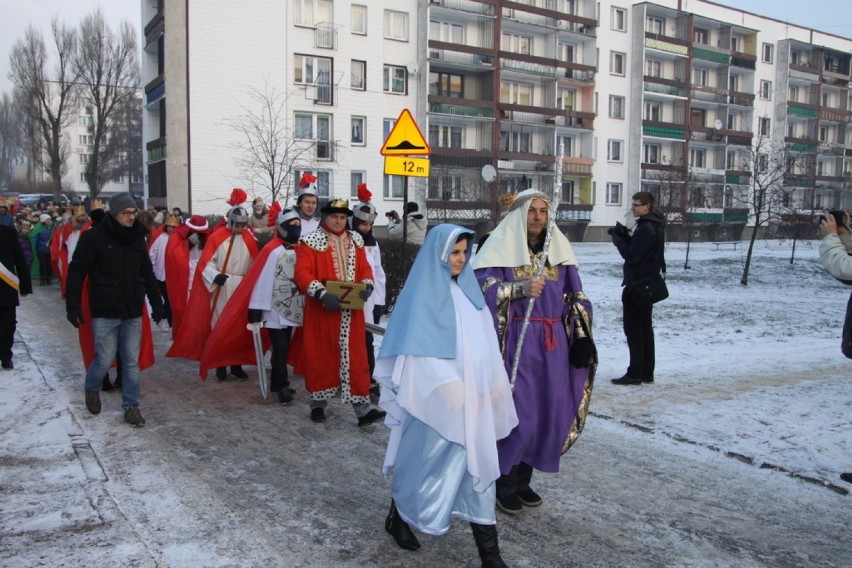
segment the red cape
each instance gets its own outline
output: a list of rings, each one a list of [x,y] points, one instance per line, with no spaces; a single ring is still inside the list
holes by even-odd
[[[220,226],[210,234],[198,263],[193,279],[192,291],[180,324],[174,334],[174,342],[166,354],[167,357],[177,357],[200,361],[204,346],[210,334],[211,328],[211,295],[201,276],[206,265],[220,245],[230,238],[232,232],[225,226]],[[253,259],[258,255],[256,238],[249,232],[244,230],[241,234],[245,244]]]
[[[61,297],[63,300],[65,296],[64,276],[60,267],[61,251],[66,249],[66,263],[67,261],[67,250],[64,246],[65,234],[65,224],[54,228],[51,236],[50,245],[50,256],[52,272],[60,281]],[[64,266],[67,270],[67,265]]]
[[[250,268],[224,308],[205,345],[201,358],[199,372],[202,380],[206,379],[207,371],[212,368],[233,365],[256,365],[257,361],[252,334],[246,327],[248,323],[247,314],[249,304],[254,287],[272,251],[284,243],[277,234],[262,250],[254,260]],[[270,340],[266,329],[262,327],[261,332],[264,354],[270,345]]]
[[[186,310],[189,284],[189,245],[188,238],[192,231],[183,223],[172,232],[167,245],[165,258],[166,270],[166,286],[169,303],[172,311],[172,338],[176,336]]]

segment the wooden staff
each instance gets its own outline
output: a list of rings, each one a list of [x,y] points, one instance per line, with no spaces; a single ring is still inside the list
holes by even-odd
[[[225,273],[228,265],[233,246],[234,241],[236,234],[232,231],[228,247],[221,271],[219,273]],[[217,286],[216,290],[214,292],[211,304],[211,325],[212,323],[213,315],[215,312],[215,307],[217,303],[221,290],[221,286]]]

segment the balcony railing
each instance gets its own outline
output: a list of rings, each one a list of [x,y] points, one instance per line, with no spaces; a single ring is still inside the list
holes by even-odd
[[[716,50],[707,46],[701,48],[695,47],[692,48],[692,52],[693,58],[701,59],[707,61],[728,65],[731,63],[731,55],[727,53]]]
[[[811,118],[815,118],[817,115],[817,108],[808,106],[803,106],[803,103],[795,103],[793,104],[787,104],[787,110],[788,114],[805,117]]]
[[[755,96],[754,94],[738,92],[730,92],[728,98],[728,103],[732,105],[750,107],[754,107],[754,102]]]
[[[462,52],[445,49],[438,49],[430,48],[428,52],[430,61],[437,62],[442,62],[461,65],[473,66],[477,66],[485,68],[489,68],[493,66],[493,57],[486,55]]]
[[[691,97],[693,100],[713,103],[718,104],[724,104],[727,99],[727,91],[704,86],[693,86],[691,90]]]
[[[643,89],[645,92],[662,94],[682,97],[686,97],[686,83],[681,81],[653,77],[644,75]]]
[[[590,158],[570,157],[565,157],[563,161],[563,167],[562,172],[564,176],[585,177],[591,177],[594,160]]]
[[[646,32],[645,47],[684,56],[688,56],[689,49],[686,44],[677,43],[673,43],[673,38],[659,39],[651,38]],[[658,36],[662,38],[666,36]]]
[[[836,109],[828,108],[824,107],[819,110],[819,116],[821,120],[824,120],[844,123],[848,121],[850,114],[844,109]]]
[[[643,136],[665,138],[682,140],[686,140],[686,131],[683,126],[670,123],[643,120]]]
[[[337,45],[337,29],[333,24],[325,22],[318,23],[314,31],[315,48],[332,49],[336,49]]]
[[[731,65],[737,67],[753,70],[757,69],[756,68],[756,56],[749,54],[738,52],[733,52],[731,59]]]
[[[147,159],[148,162],[153,162],[163,160],[167,157],[167,151],[166,136],[161,137],[146,143]]]
[[[430,5],[434,7],[440,7],[472,13],[490,16],[494,16],[494,5],[482,3],[469,0],[430,0]]]
[[[494,119],[493,109],[489,108],[483,108],[458,104],[437,103],[430,101],[429,108],[430,113],[451,115],[463,117],[490,119]]]

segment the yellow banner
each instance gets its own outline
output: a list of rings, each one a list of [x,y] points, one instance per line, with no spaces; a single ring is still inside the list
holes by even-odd
[[[17,291],[19,290],[19,280],[17,276],[4,265],[0,262],[0,279],[7,284]]]

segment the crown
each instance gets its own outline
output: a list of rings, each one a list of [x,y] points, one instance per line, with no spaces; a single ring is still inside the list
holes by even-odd
[[[499,196],[499,200],[501,208],[507,208],[511,206],[518,194],[516,193],[511,193],[503,194]]]

